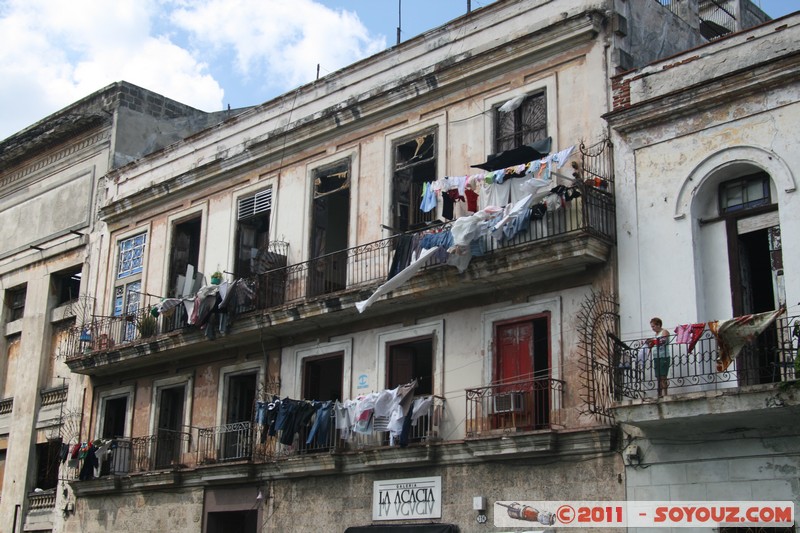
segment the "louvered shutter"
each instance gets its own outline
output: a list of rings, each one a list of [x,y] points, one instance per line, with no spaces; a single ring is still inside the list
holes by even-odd
[[[238,204],[238,210],[237,219],[242,220],[265,212],[271,209],[272,194],[271,187],[252,196],[241,198]]]

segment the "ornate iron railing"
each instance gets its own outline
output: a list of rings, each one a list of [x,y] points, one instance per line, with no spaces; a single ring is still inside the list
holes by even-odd
[[[780,317],[760,335],[744,347],[727,367],[718,363],[722,356],[716,337],[706,328],[691,350],[689,344],[678,344],[674,335],[669,337],[669,343],[653,348],[649,339],[620,340],[610,337],[609,342],[613,360],[609,366],[611,386],[615,400],[640,398],[662,394],[678,394],[794,380],[798,377],[795,368],[795,360],[800,343],[800,317]]]
[[[197,464],[211,464],[219,462],[251,459],[253,447],[253,425],[249,422],[237,422],[209,428],[199,428],[198,435]]]
[[[550,429],[561,424],[560,420],[564,382],[550,377],[543,377],[509,382],[478,388],[466,389],[466,437],[479,437],[514,432]]]
[[[183,460],[183,455],[188,449],[191,438],[189,433],[164,429],[160,429],[156,434],[130,438],[130,473],[181,468],[187,466]]]

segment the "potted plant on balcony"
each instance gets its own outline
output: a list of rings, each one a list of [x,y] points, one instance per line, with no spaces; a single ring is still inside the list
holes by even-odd
[[[137,320],[136,325],[138,330],[141,337],[144,338],[150,337],[156,334],[157,328],[157,319],[149,313],[142,316]]]
[[[223,276],[221,271],[218,270],[211,274],[210,282],[214,285],[218,285],[222,282]]]

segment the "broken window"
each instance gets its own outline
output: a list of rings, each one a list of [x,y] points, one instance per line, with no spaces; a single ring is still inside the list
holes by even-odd
[[[502,106],[497,106],[494,111],[495,119],[495,152],[497,153],[533,143],[547,137],[547,117],[546,96],[545,91],[526,97],[519,106],[512,110],[505,112],[500,110]]]
[[[201,218],[197,217],[190,220],[180,222],[173,224],[169,269],[169,277],[168,296],[173,297],[184,296],[184,287],[187,276],[193,277],[198,268],[199,255],[200,251]]]
[[[315,296],[346,289],[347,256],[346,251],[348,242],[350,202],[350,160],[344,160],[331,165],[317,169],[312,174],[314,182],[313,187],[314,192],[312,218],[312,231],[310,237],[310,255],[313,263],[309,271],[309,296]]]
[[[420,208],[424,183],[436,180],[436,160],[437,156],[436,139],[436,130],[421,133],[415,136],[403,139],[395,143],[393,147],[393,188],[392,211],[393,221],[392,226],[395,231],[400,232],[417,229],[434,220],[436,213],[435,209],[425,213]]]
[[[249,277],[258,272],[258,263],[261,255],[268,253],[269,233],[269,223],[272,198],[272,189],[268,188],[255,194],[239,199],[237,213],[237,248],[235,262],[235,273],[237,277]]]
[[[77,300],[80,292],[80,288],[82,272],[82,266],[77,266],[72,268],[53,274],[52,279],[52,289],[56,297],[55,306],[60,306],[68,303]]]
[[[26,299],[27,285],[23,285],[21,286],[6,290],[6,295],[5,299],[7,308],[7,321],[10,322],[23,318]]]

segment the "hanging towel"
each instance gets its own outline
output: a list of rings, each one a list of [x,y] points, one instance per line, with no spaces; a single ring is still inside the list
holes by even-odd
[[[783,307],[777,310],[758,314],[750,314],[727,320],[709,322],[708,326],[718,343],[718,355],[716,363],[716,372],[722,372],[726,370],[732,361],[740,352],[745,345],[751,342],[768,327],[785,311]]]
[[[680,344],[688,344],[688,352],[691,353],[705,330],[706,323],[697,323],[695,324],[690,324],[678,325],[675,329],[676,336],[675,339],[675,343]]]

